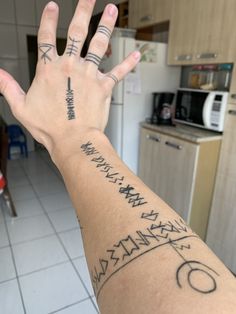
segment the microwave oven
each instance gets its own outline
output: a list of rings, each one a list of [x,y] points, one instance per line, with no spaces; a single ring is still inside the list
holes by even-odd
[[[226,109],[228,96],[228,92],[214,91],[210,91],[191,89],[179,88],[177,92],[174,121],[211,130],[221,132],[223,132],[224,126],[224,122]]]

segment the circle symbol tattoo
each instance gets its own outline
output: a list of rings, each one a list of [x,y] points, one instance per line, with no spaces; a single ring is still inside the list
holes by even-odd
[[[197,292],[205,294],[211,293],[215,291],[217,287],[216,280],[213,276],[219,276],[219,274],[213,270],[213,269],[206,265],[200,262],[196,261],[186,261],[182,264],[181,264],[177,270],[176,274],[176,278],[178,286],[181,288],[185,285],[188,284],[191,288]]]

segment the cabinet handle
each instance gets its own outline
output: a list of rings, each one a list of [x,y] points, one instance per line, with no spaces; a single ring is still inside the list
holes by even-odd
[[[170,147],[180,150],[182,149],[182,146],[168,141],[166,141],[165,144]]]
[[[158,136],[154,136],[149,134],[145,136],[147,137],[146,138],[153,141],[158,142],[162,141],[161,140]]]
[[[236,110],[229,110],[228,113],[232,115],[236,115]]]
[[[151,21],[153,20],[153,16],[151,15],[147,15],[140,18],[141,23],[142,22],[146,22]]]
[[[187,55],[189,54],[185,55],[179,55],[175,57],[175,60],[178,61],[188,61],[192,60],[192,55]]]
[[[234,99],[236,99],[236,94],[231,94],[231,98]]]
[[[215,59],[219,56],[218,55],[217,53],[203,53],[199,54],[195,57],[198,59]]]

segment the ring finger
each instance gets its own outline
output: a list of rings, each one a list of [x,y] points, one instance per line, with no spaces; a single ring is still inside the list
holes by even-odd
[[[118,12],[118,11],[115,5],[111,4],[110,4],[106,6],[106,7],[99,24],[96,32],[94,36],[91,41],[85,60],[87,63],[88,61],[88,66],[95,69],[96,70],[100,63],[102,58],[107,50],[109,41],[117,18]]]

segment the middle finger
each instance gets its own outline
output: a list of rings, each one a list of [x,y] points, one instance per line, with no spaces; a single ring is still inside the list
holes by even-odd
[[[80,0],[77,6],[76,10],[69,27],[68,32],[67,41],[67,45],[64,54],[65,55],[69,57],[77,56],[81,56],[80,55],[82,48],[87,36],[89,23],[92,15],[93,9],[95,4],[95,0]]]

